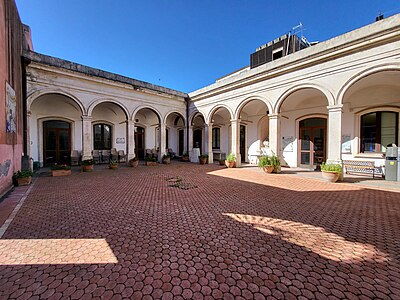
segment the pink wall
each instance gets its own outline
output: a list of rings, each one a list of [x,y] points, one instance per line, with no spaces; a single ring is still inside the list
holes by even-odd
[[[21,62],[23,34],[23,26],[20,20],[14,0],[0,0],[0,196],[8,190],[12,185],[12,177],[13,173],[21,169],[21,159],[23,148],[23,132],[22,93],[22,75]],[[15,117],[16,123],[11,132],[7,132],[6,127],[6,122],[7,118],[6,111],[6,82],[10,85],[15,92]]]

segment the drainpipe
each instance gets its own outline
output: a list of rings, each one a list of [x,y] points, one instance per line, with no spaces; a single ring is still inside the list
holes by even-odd
[[[189,127],[190,129],[189,122],[189,108],[190,98],[188,97],[185,98],[186,110],[186,142],[186,153],[189,153]]]
[[[27,86],[26,71],[26,67],[32,62],[28,59],[23,56],[21,58],[21,71],[22,79],[21,77],[22,86],[22,102],[23,118],[22,117],[23,124],[23,152],[24,154],[22,158],[22,168],[23,170],[27,170],[31,168],[29,159],[30,159],[27,153],[28,149],[28,142],[29,144],[27,130],[28,132],[27,115]]]

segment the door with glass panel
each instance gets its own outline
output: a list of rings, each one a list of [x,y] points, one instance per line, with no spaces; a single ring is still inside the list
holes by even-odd
[[[63,121],[44,121],[43,124],[43,131],[44,143],[43,147],[44,165],[47,166],[57,163],[58,164],[70,164],[71,141],[70,138],[70,123]]]
[[[142,127],[136,126],[135,129],[135,157],[139,157],[138,158],[143,160],[145,157],[145,129]]]
[[[326,160],[326,133],[327,123],[326,119],[322,118],[311,118],[300,121],[300,130],[299,134],[300,146],[300,166],[312,168]]]

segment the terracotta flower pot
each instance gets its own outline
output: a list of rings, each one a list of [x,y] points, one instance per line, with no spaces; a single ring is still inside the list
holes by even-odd
[[[263,167],[263,170],[264,172],[269,174],[273,172],[274,168],[274,166],[267,166]]]
[[[139,160],[130,160],[129,162],[129,166],[132,167],[137,167],[139,163]]]
[[[18,184],[18,186],[22,186],[29,185],[31,182],[31,176],[27,177],[19,178],[16,179]]]
[[[92,172],[94,168],[94,165],[82,165],[82,168],[83,172]]]
[[[110,169],[115,170],[118,168],[118,164],[110,164],[109,167]]]
[[[145,164],[147,166],[157,166],[157,162],[151,161],[146,161]]]
[[[51,173],[53,177],[64,176],[72,175],[71,174],[71,170],[51,170]]]
[[[235,168],[236,166],[236,162],[234,161],[229,161],[225,160],[225,163],[226,167],[231,168]]]
[[[326,181],[331,182],[335,182],[339,179],[340,175],[340,173],[334,172],[322,171],[322,176]]]
[[[171,160],[170,162],[170,157],[166,157],[168,158],[163,158],[162,161],[163,164],[170,164]]]
[[[199,163],[203,165],[207,163],[208,159],[209,158],[204,158],[200,156],[199,157]]]

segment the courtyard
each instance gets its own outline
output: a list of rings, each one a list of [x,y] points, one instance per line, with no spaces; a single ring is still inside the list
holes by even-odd
[[[174,163],[155,167],[120,168],[115,171],[100,167],[91,173],[81,173],[77,170],[67,177],[49,177],[45,173],[36,178],[26,199],[0,240],[0,299],[261,299],[400,299],[400,192],[345,183],[333,184],[316,179],[286,174],[265,174],[256,168],[227,169],[214,165],[196,165],[188,163]]]

